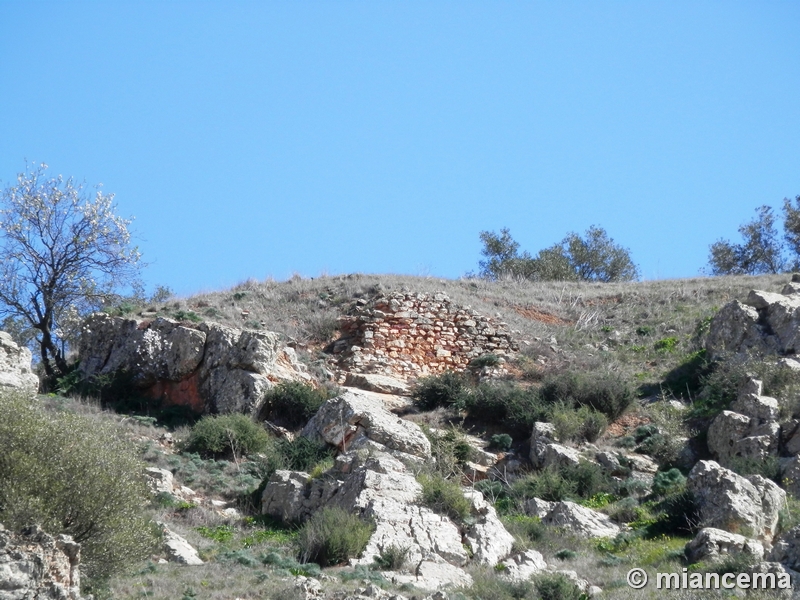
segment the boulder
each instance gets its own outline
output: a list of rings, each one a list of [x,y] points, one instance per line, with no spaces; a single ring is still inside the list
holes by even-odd
[[[340,396],[326,401],[302,431],[303,436],[320,439],[344,451],[355,449],[364,445],[365,441],[370,440],[388,448],[405,454],[429,459],[431,451],[430,442],[418,426],[391,413],[371,394],[348,388]]]
[[[711,561],[716,561],[729,555],[744,554],[757,561],[761,561],[764,556],[764,548],[761,543],[743,536],[714,528],[707,527],[700,530],[692,541],[686,545],[686,556],[690,562],[698,562],[702,560]]]
[[[796,526],[780,535],[774,542],[769,558],[772,561],[778,562],[792,570],[796,571],[800,571],[800,526]]]
[[[511,552],[514,542],[514,538],[505,528],[499,519],[493,506],[485,500],[479,491],[472,489],[466,489],[464,493],[472,505],[472,513],[475,520],[468,528],[464,534],[464,538],[472,553],[473,559],[480,564],[495,565]]]
[[[79,346],[80,368],[85,377],[122,372],[129,373],[133,383],[151,396],[165,399],[168,403],[187,405],[200,412],[204,411],[218,413],[243,412],[257,413],[263,401],[264,392],[276,382],[287,380],[307,381],[311,378],[296,357],[294,350],[280,344],[277,333],[242,330],[211,323],[187,324],[164,318],[141,320],[113,317],[104,313],[96,313],[89,316],[83,324]]]
[[[547,501],[537,498],[526,500],[523,507],[526,515],[537,517],[540,519],[544,519],[553,508],[556,503],[557,502]]]
[[[541,521],[546,525],[562,527],[580,537],[589,538],[615,537],[621,530],[607,515],[579,505],[569,501],[555,502],[551,509]]]
[[[731,405],[730,409],[735,412],[739,413],[757,421],[758,425],[770,421],[774,421],[778,418],[779,408],[779,404],[777,399],[752,393],[740,394],[736,401]]]
[[[530,444],[530,460],[533,465],[537,467],[541,467],[542,462],[547,445],[551,444],[558,441],[555,427],[552,423],[542,422],[536,422],[533,427]]]
[[[8,333],[0,331],[0,389],[7,388],[18,390],[34,395],[38,390],[39,384],[38,377],[32,372],[31,365],[32,356],[30,350],[15,343]]]
[[[172,494],[174,489],[174,476],[170,471],[160,468],[150,467],[145,469],[146,482],[149,488],[154,495],[162,493]]]
[[[724,354],[744,352],[750,349],[764,351],[767,346],[764,331],[759,323],[759,312],[754,308],[735,300],[721,308],[711,322],[706,340],[706,349],[709,354],[710,358],[716,358]]]
[[[386,375],[372,374],[348,373],[344,385],[374,392],[403,396],[407,396],[410,392],[409,385],[398,379]]]
[[[575,450],[559,444],[552,443],[546,445],[540,459],[541,468],[576,466],[581,463],[580,454]]]
[[[769,543],[776,533],[779,512],[784,504],[786,494],[773,482],[758,475],[743,477],[721,466],[713,461],[700,461],[690,472],[687,483],[689,489],[694,495],[699,507],[701,518],[700,526],[717,528],[733,533],[737,533]]]
[[[64,535],[50,536],[36,526],[29,527],[17,535],[0,526],[0,600],[80,600],[80,545],[69,536]]]
[[[197,550],[188,543],[184,538],[172,531],[163,522],[157,522],[162,531],[162,540],[163,550],[169,561],[189,566],[198,566],[204,564],[198,555]]]
[[[412,573],[401,573],[387,572],[383,575],[397,585],[411,585],[425,591],[438,591],[450,587],[470,587],[473,582],[472,578],[462,569],[455,566],[434,555],[430,557],[419,561],[414,568]]]
[[[800,456],[796,455],[786,459],[781,459],[781,479],[785,490],[791,494],[796,498],[800,498]]]
[[[715,417],[708,430],[708,448],[721,464],[728,464],[732,458],[742,457],[758,460],[763,460],[769,456],[777,456],[781,429],[778,423],[773,420],[762,420],[757,416],[750,416],[726,410]],[[757,399],[775,400],[770,398],[749,395],[747,402],[751,402],[752,413],[758,414],[758,408]],[[769,414],[766,411],[760,414]]]
[[[515,554],[502,562],[497,566],[501,567],[501,576],[512,581],[527,581],[533,576],[547,569],[547,565],[541,553],[535,550],[529,550]]]

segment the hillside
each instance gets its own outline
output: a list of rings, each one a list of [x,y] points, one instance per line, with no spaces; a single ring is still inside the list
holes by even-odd
[[[196,566],[181,565],[163,548],[107,580],[94,579],[94,597],[217,598],[577,598],[581,593],[611,598],[656,597],[655,585],[634,591],[624,581],[631,567],[655,571],[791,573],[794,565],[793,527],[800,519],[793,481],[800,444],[793,438],[800,414],[800,375],[782,357],[794,357],[794,347],[779,346],[800,324],[794,320],[795,296],[786,276],[730,277],[610,284],[463,280],[357,275],[242,283],[228,291],[205,293],[146,306],[123,305],[87,322],[80,352],[82,374],[38,402],[54,419],[68,413],[111,426],[136,444],[154,494],[144,512],[164,525],[162,541],[178,534],[198,550]],[[327,555],[309,541],[337,507],[372,526],[356,553]],[[251,435],[230,422],[220,446],[213,450],[200,425],[224,422],[206,413],[245,413],[262,426]],[[728,484],[735,492],[733,505],[720,505],[713,491]],[[710,334],[716,348],[741,342],[741,352],[705,350]],[[739,310],[752,289],[767,291]],[[356,532],[358,524],[334,526]]]

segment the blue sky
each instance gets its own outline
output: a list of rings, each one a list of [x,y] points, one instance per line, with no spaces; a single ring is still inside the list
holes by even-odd
[[[533,253],[593,224],[604,227],[617,242],[629,248],[645,280],[695,276],[707,262],[708,246],[721,237],[737,239],[737,227],[752,217],[756,208],[800,193],[800,2],[430,2],[126,2],[0,1],[0,179],[4,188],[32,160],[116,194],[120,214],[136,217],[137,242],[150,265],[143,274],[149,286],[164,284],[183,294],[226,287],[247,279],[361,272],[457,277],[478,267],[481,231],[508,227],[522,248]]]

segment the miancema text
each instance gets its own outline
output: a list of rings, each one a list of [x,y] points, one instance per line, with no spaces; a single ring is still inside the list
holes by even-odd
[[[682,573],[656,573],[656,588],[661,589],[731,589],[735,588],[744,589],[791,589],[791,581],[788,573],[719,573],[688,573],[685,567]]]

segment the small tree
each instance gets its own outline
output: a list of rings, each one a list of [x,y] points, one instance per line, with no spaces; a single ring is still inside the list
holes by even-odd
[[[84,192],[83,186],[61,176],[47,177],[45,163],[18,174],[16,185],[3,190],[0,207],[0,317],[13,317],[35,330],[42,364],[48,376],[67,373],[66,338],[70,328],[75,328],[82,315],[109,300],[119,288],[137,282],[140,253],[130,245],[129,221],[116,216],[112,194],[103,194],[98,190],[93,197]]]
[[[519,244],[512,239],[508,228],[502,228],[500,235],[487,231],[481,232],[480,237],[485,246],[481,252],[486,259],[479,262],[481,276],[494,280],[507,276],[540,281],[589,281],[606,282],[635,280],[638,276],[638,269],[631,259],[629,250],[615,243],[601,227],[591,226],[582,237],[575,233],[569,233],[561,242],[541,250],[534,258],[527,252],[519,253]]]

